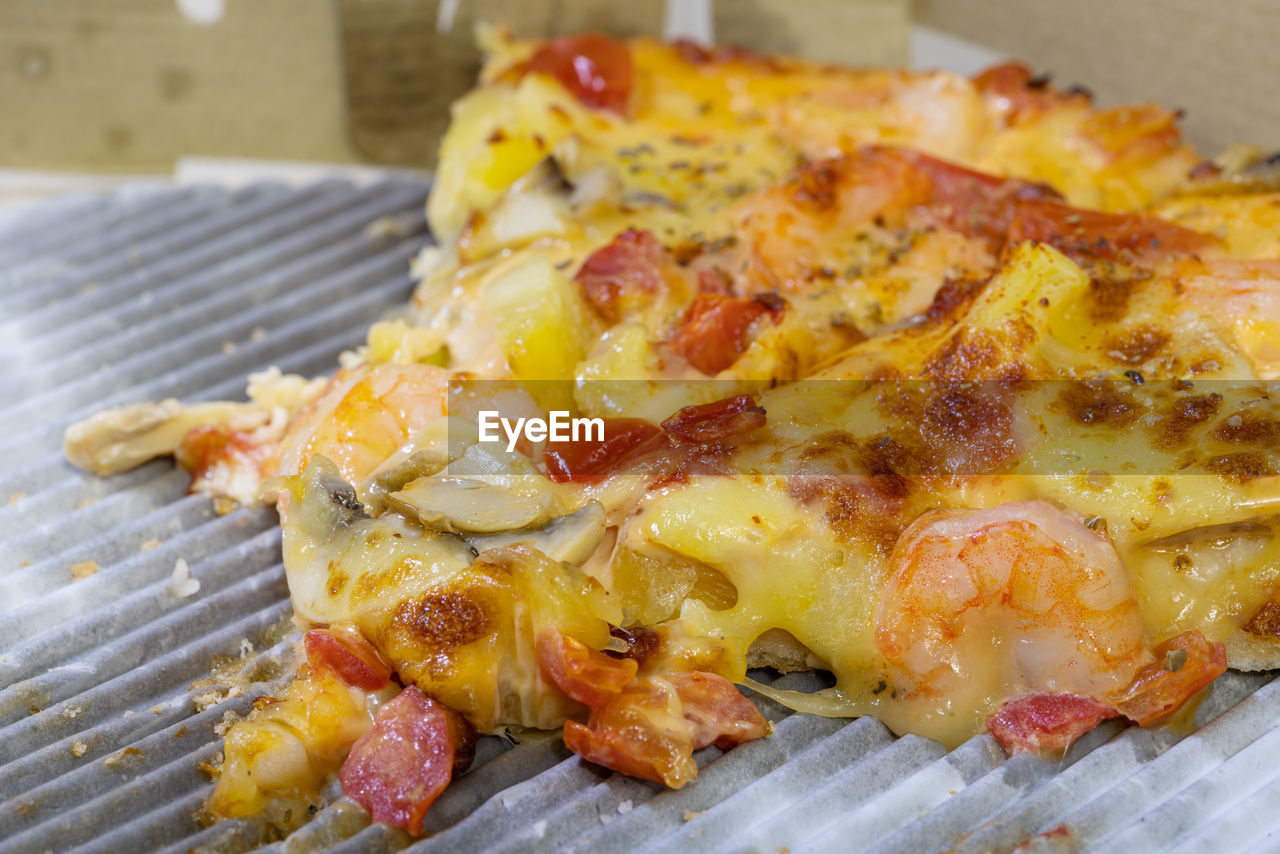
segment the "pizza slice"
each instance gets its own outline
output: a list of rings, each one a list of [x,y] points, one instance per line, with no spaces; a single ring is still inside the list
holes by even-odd
[[[284,830],[303,821],[331,776],[376,818],[418,833],[430,804],[469,761],[475,733],[562,727],[570,749],[608,768],[680,788],[696,776],[693,750],[760,739],[771,727],[734,684],[745,684],[800,712],[865,715],[951,745],[987,731],[1009,750],[1059,750],[1104,719],[1156,726],[1189,702],[1228,665],[1266,669],[1280,663],[1277,635],[1277,303],[1280,269],[1269,216],[1274,188],[1262,162],[1205,163],[1179,139],[1172,114],[1151,105],[1100,111],[1082,92],[1058,92],[1016,65],[976,76],[845,69],[730,49],[586,36],[533,43],[492,34],[480,86],[456,105],[428,213],[439,241],[414,262],[420,283],[406,319],[377,325],[330,379],[256,375],[246,404],[151,404],[103,413],[67,431],[68,458],[103,475],[169,452],[193,473],[193,489],[244,501],[275,500],[284,528],[284,561],[297,620],[306,627],[295,683],[230,730],[209,817],[264,815]],[[750,683],[747,669],[829,670],[832,688],[800,695]],[[584,435],[486,434],[485,424],[551,424],[559,414],[584,421]]]

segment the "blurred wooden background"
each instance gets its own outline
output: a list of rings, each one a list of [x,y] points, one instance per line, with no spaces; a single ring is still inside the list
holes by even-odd
[[[110,0],[0,0],[0,168],[132,173],[169,171],[178,156],[257,158],[332,163],[371,163],[429,168],[452,101],[470,86],[480,63],[471,34],[476,21],[504,21],[521,35],[542,36],[593,29],[621,34],[663,34],[667,8],[683,13],[704,10],[698,0]],[[713,17],[717,40],[851,64],[902,65],[908,61],[914,14],[916,47],[930,30],[955,34],[1003,54],[1022,57],[1063,84],[1083,82],[1105,103],[1152,100],[1185,108],[1188,138],[1210,152],[1239,139],[1280,147],[1280,104],[1269,88],[1280,75],[1280,1],[1122,0],[873,0],[715,0]]]
[[[476,21],[502,21],[520,35],[546,36],[592,29],[623,35],[663,33],[665,0],[180,0],[2,0],[0,14],[0,167],[111,172],[166,172],[178,156],[235,157],[430,167],[450,103],[471,86],[480,63],[472,34]],[[900,64],[906,60],[909,0],[719,0],[714,21],[726,39],[761,48],[865,64]],[[185,15],[178,6],[213,12],[205,17]]]

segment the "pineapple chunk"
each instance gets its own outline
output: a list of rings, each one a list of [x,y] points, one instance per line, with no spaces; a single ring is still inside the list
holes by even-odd
[[[484,301],[494,322],[499,343],[514,377],[523,381],[572,380],[576,366],[584,355],[584,342],[596,338],[594,322],[573,283],[545,258],[532,258],[486,283]]]
[[[204,807],[212,818],[246,817],[264,813],[272,824],[286,832],[309,818],[308,806],[318,800],[320,788],[341,765],[354,742],[370,728],[376,696],[349,685],[327,670],[308,671],[290,684],[283,699],[260,702],[250,716],[232,726],[224,741],[225,760],[215,789]]]

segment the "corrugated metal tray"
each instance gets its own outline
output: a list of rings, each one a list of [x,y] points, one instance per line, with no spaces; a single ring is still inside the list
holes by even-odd
[[[192,688],[218,656],[267,651],[244,659],[269,689],[270,667],[297,638],[283,628],[290,613],[273,513],[262,509],[216,515],[207,499],[185,495],[186,476],[164,460],[107,480],[85,476],[63,461],[60,435],[67,424],[107,404],[175,396],[184,399],[241,398],[247,373],[271,365],[310,375],[330,371],[339,352],[362,341],[367,325],[410,295],[407,261],[428,238],[421,210],[428,186],[410,180],[360,187],[336,182],[295,189],[261,183],[235,192],[205,187],[133,190],[46,205],[0,232],[0,627],[0,852],[177,850],[241,848],[256,838],[253,826],[238,821],[202,828],[194,814],[212,785],[199,767],[220,749],[214,728],[228,710],[245,713],[255,692],[217,702],[209,687]],[[713,747],[699,753],[700,777],[676,793],[582,763],[553,736],[512,744],[487,736],[476,765],[438,800],[413,851],[1010,851],[1280,850],[1280,689],[1265,676],[1227,673],[1199,709],[1195,731],[1145,731],[1108,724],[1080,740],[1060,763],[1005,758],[990,737],[977,737],[950,753],[924,738],[895,738],[875,720],[843,721],[796,715],[756,696],[778,732],[723,755]],[[402,848],[410,839],[332,808],[275,850],[377,851]],[[201,589],[190,598],[174,598],[167,587],[177,559],[186,560]],[[92,560],[97,573],[73,581],[72,565]],[[784,677],[800,689],[811,676]]]

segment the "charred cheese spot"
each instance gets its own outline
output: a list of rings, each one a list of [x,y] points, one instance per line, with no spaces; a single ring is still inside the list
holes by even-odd
[[[986,284],[986,280],[946,278],[936,293],[925,315],[928,320],[933,322],[956,321],[970,305]]]
[[[424,570],[423,560],[413,556],[405,556],[386,570],[365,572],[359,576],[351,588],[350,597],[353,605],[376,601],[385,596],[392,595],[404,589],[408,581]],[[373,533],[369,539],[376,539]]]
[[[1108,336],[1104,342],[1104,346],[1108,355],[1118,362],[1135,365],[1143,363],[1162,352],[1172,339],[1171,333],[1147,324],[1141,324],[1129,328],[1119,333]]]
[[[1218,440],[1235,444],[1256,444],[1264,446],[1274,446],[1280,442],[1280,420],[1262,413],[1245,410],[1234,414],[1222,421],[1212,432],[1212,436]]]
[[[329,570],[328,581],[326,585],[326,590],[331,597],[336,597],[340,595],[346,586],[349,580],[347,573],[337,566],[331,561],[329,565]]]
[[[1208,394],[1194,395],[1178,398],[1163,412],[1163,418],[1153,426],[1155,444],[1162,449],[1177,449],[1186,444],[1192,430],[1217,415],[1222,405],[1223,398],[1221,394],[1214,392]]]
[[[1066,384],[1058,395],[1057,401],[1067,416],[1077,423],[1085,425],[1118,428],[1128,427],[1135,423],[1141,414],[1141,410],[1133,395],[1109,382],[1093,383],[1079,383],[1071,382]]]
[[[844,542],[862,541],[872,545],[879,553],[888,554],[901,529],[891,521],[902,509],[921,468],[919,452],[913,454],[889,436],[881,436],[864,443],[842,431],[834,431],[816,438],[801,455],[794,474],[788,480],[788,490],[795,499],[803,504],[818,503],[833,531]]]
[[[1089,291],[1089,316],[1097,322],[1110,323],[1119,320],[1125,316],[1132,296],[1136,286],[1140,280],[1118,277],[1105,276],[1091,279]]]
[[[1257,612],[1244,624],[1243,629],[1247,632],[1259,636],[1280,639],[1280,604],[1273,600],[1265,602]]]
[[[986,379],[1000,379],[1015,380],[1028,374],[1027,367],[1014,355],[1024,349],[1006,335],[983,329],[963,328],[929,358],[925,366],[928,375],[941,380],[952,382]]]
[[[921,432],[925,445],[933,450],[939,469],[964,475],[991,474],[1001,470],[1014,458],[1017,448],[1013,433],[1012,413],[999,387],[990,382],[977,385],[946,390],[932,396],[924,406]]]
[[[434,678],[447,678],[453,667],[453,651],[483,637],[491,631],[489,608],[482,597],[474,591],[447,591],[429,593],[397,605],[388,630],[395,634],[399,643],[412,650],[415,660],[425,663]]]
[[[1206,468],[1227,479],[1241,483],[1258,478],[1276,474],[1276,470],[1266,456],[1258,452],[1243,452],[1213,457],[1204,462]]]

